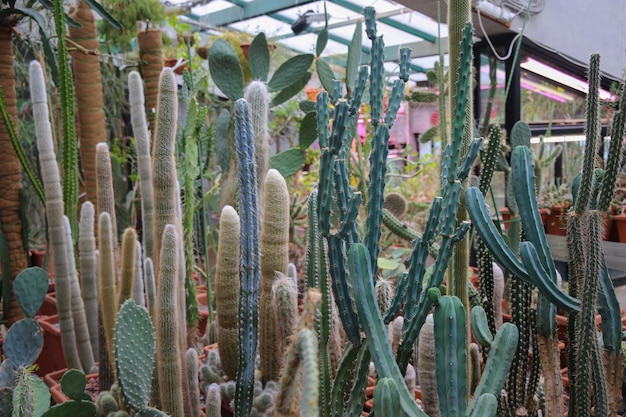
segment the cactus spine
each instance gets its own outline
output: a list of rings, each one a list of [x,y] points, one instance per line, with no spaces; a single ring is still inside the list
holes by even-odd
[[[96,245],[94,233],[95,214],[93,203],[86,201],[81,207],[78,244],[79,250],[80,283],[82,294],[92,350],[94,358],[99,358],[98,316],[98,291]]]
[[[30,63],[30,89],[37,140],[42,177],[46,196],[46,212],[48,224],[49,241],[53,250],[56,275],[56,292],[61,338],[64,356],[69,367],[80,369],[81,365],[77,351],[73,319],[71,309],[71,286],[66,248],[63,220],[64,205],[59,173],[52,137],[52,133],[47,104],[47,96],[42,68],[38,62],[34,61]]]
[[[218,317],[218,348],[224,372],[233,381],[236,377],[239,346],[237,342],[237,305],[239,294],[239,268],[240,222],[239,216],[232,206],[224,206],[220,218],[220,228],[215,279],[215,298]]]
[[[178,264],[180,252],[178,235],[175,226],[169,224],[164,226],[162,241],[159,246],[160,250],[159,280],[157,294],[157,325],[156,330],[157,364],[161,406],[166,413],[173,416],[184,416],[184,403],[181,385],[183,374],[179,341],[181,324],[178,304],[179,299],[177,287],[179,283],[178,274],[179,268]]]
[[[145,113],[143,83],[140,74],[133,70],[129,75],[129,101],[131,113],[131,121],[133,129],[133,133],[136,139],[137,161],[137,167],[139,174],[141,201],[142,223],[144,232],[142,235],[142,240],[144,247],[144,253],[146,258],[153,258],[153,222],[154,208],[152,182],[152,163],[150,153],[150,135],[148,131]]]
[[[272,306],[272,287],[279,273],[283,275],[287,273],[287,268],[289,261],[289,215],[290,201],[286,182],[279,172],[273,169],[267,172],[265,183],[266,197],[264,203],[264,214],[262,223],[260,249],[261,257],[261,295],[259,309],[259,348],[261,372],[263,381],[277,380],[283,365],[284,352],[278,350],[276,320]]]

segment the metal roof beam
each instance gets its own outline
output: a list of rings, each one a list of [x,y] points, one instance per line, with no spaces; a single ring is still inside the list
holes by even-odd
[[[306,4],[314,2],[316,0],[256,0],[248,2],[244,2],[236,0],[228,0],[234,5],[227,8],[215,12],[200,16],[194,15],[187,15],[191,18],[198,21],[203,24],[211,26],[225,26],[229,24],[256,17],[277,12],[287,8]]]
[[[427,33],[420,30],[399,22],[388,17],[378,18],[377,14],[377,20],[388,25],[400,30],[404,31],[410,34],[421,38],[429,42],[435,42],[437,37]],[[346,0],[330,0],[331,2],[340,6],[356,12],[362,13],[362,7],[351,2]]]

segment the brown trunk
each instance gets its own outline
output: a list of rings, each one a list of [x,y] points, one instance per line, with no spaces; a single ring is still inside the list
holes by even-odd
[[[93,11],[81,0],[71,15],[71,17],[82,25],[80,29],[69,26],[70,39],[82,48],[78,48],[74,45],[68,45],[73,49],[71,53],[77,104],[81,164],[83,177],[83,189],[86,193],[87,199],[97,206],[95,158],[95,149],[97,143],[106,141],[107,137],[105,121],[104,105],[97,34],[94,19]]]
[[[6,236],[9,253],[11,283],[19,273],[28,266],[27,256],[24,243],[20,215],[20,192],[22,184],[21,166],[13,147],[5,124],[0,120],[0,191],[0,219],[3,231]],[[15,74],[13,66],[12,26],[0,24],[0,86],[3,90],[8,112],[17,130],[17,100],[15,84]],[[11,294],[10,310],[6,313],[8,325],[23,317],[23,312]]]
[[[162,36],[160,29],[149,29],[138,33],[139,56],[140,70],[145,84],[144,88],[145,92],[145,105],[147,113],[147,118],[152,135],[154,138],[155,126],[154,122],[156,111],[158,92],[159,78],[164,64]]]
[[[560,372],[560,364],[558,344],[558,340],[554,337],[547,338],[538,335],[539,356],[545,381],[544,385],[545,399],[545,416],[563,416],[563,385]]]

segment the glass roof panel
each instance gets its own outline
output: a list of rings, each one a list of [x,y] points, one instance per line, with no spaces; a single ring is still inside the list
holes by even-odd
[[[250,33],[254,35],[260,32],[264,32],[268,38],[271,38],[284,35],[293,35],[289,24],[279,21],[268,16],[260,16],[255,18],[245,20],[228,25],[231,28]]]
[[[208,3],[201,6],[195,7],[191,9],[191,13],[200,16],[215,12],[226,9],[234,5],[228,1],[222,0],[213,0]],[[170,2],[175,3],[182,3],[186,0],[169,0]]]

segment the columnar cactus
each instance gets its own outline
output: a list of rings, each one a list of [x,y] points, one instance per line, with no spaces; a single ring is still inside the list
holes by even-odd
[[[152,182],[152,163],[150,153],[150,135],[147,127],[147,123],[145,114],[143,83],[140,74],[133,70],[129,75],[129,100],[133,133],[136,140],[137,160],[137,167],[139,175],[141,202],[142,223],[143,227],[142,240],[144,247],[144,253],[146,258],[152,258],[154,254],[153,251],[153,222],[154,208]]]
[[[80,290],[80,286],[77,273],[69,219],[64,215],[64,224],[66,237],[65,240],[67,246],[66,251],[70,269],[71,303],[72,314],[74,325],[74,329],[76,336],[76,343],[80,360],[83,368],[91,372],[94,370],[94,361],[93,352],[90,342],[90,338],[83,301]]]
[[[172,68],[164,68],[160,75],[155,138],[152,163],[152,184],[154,201],[159,203],[155,206],[153,224],[153,261],[155,265],[160,266],[161,238],[166,224],[179,225],[176,164],[175,155],[175,145],[178,109],[177,83]],[[157,282],[161,279],[157,274],[156,278]]]
[[[183,374],[179,341],[181,324],[178,304],[179,300],[178,291],[178,266],[180,250],[178,237],[175,226],[169,224],[164,227],[162,241],[159,246],[160,250],[159,280],[157,294],[156,344],[157,348],[157,366],[161,406],[165,412],[173,416],[179,416],[183,415],[184,400],[181,385]]]
[[[116,268],[115,263],[113,230],[111,222],[111,218],[108,212],[103,212],[99,217],[98,236],[99,258],[98,266],[99,272],[98,276],[99,288],[98,292],[100,309],[101,313],[102,326],[106,340],[101,340],[99,361],[101,370],[105,360],[113,367],[115,362],[114,353],[114,346],[113,342],[114,338],[115,320],[118,310],[118,301],[116,283]]]
[[[135,252],[136,256],[135,263],[135,278],[133,288],[133,293],[132,297],[135,302],[140,306],[145,307],[146,303],[144,285],[143,267],[142,269],[143,262],[142,249],[141,242],[137,241],[135,243]]]
[[[291,335],[295,332],[298,318],[298,297],[295,279],[284,275],[279,274],[278,278],[274,282],[272,286],[272,298],[271,303],[272,315],[275,321],[276,337],[276,342],[275,349],[281,364],[278,368],[279,370],[283,368],[284,353],[286,353]]]
[[[260,366],[263,381],[277,380],[282,366],[283,352],[276,348],[282,344],[277,341],[276,319],[272,306],[272,287],[279,274],[286,275],[289,261],[289,195],[286,182],[279,172],[272,169],[267,174],[265,181],[265,187],[264,214],[262,223],[260,247],[261,259],[261,289],[259,311],[259,341]]]
[[[440,417],[439,400],[439,395],[437,391],[435,355],[434,323],[432,314],[429,314],[424,324],[421,329],[417,340],[418,346],[418,355],[417,370],[418,378],[423,395],[423,397],[428,399],[423,405],[425,413],[431,417]]]
[[[119,254],[115,202],[113,182],[113,178],[110,153],[106,142],[101,142],[96,145],[96,172],[97,176],[96,180],[97,188],[97,210],[96,215],[99,217],[102,212],[107,212],[111,218],[111,222],[114,240],[114,248],[116,256],[116,261],[119,261]]]
[[[246,87],[244,97],[250,106],[250,114],[254,136],[257,183],[257,195],[260,213],[258,218],[263,218],[264,207],[262,203],[264,201],[265,179],[268,172],[269,164],[269,131],[268,127],[269,113],[269,106],[271,97],[266,83],[261,81],[253,81]]]
[[[254,143],[248,103],[243,99],[238,99],[235,104],[235,137],[238,159],[239,200],[241,232],[240,249],[241,256],[240,267],[240,278],[241,286],[239,296],[238,327],[239,356],[235,400],[235,412],[238,416],[245,417],[250,415],[253,400],[255,363],[257,340],[258,313],[259,259],[258,212],[256,189],[256,176],[254,160]]]
[[[42,178],[46,195],[46,213],[48,224],[49,241],[53,250],[56,275],[56,294],[63,352],[68,366],[78,369],[82,368],[77,351],[73,319],[71,309],[71,287],[63,221],[64,205],[59,173],[52,136],[45,83],[42,68],[36,60],[30,63],[30,87],[39,156]]]
[[[224,372],[233,381],[236,377],[239,346],[237,340],[237,309],[239,293],[239,261],[240,221],[239,216],[232,206],[224,206],[220,218],[220,229],[215,277],[215,297],[218,320],[218,348]]]
[[[99,358],[98,317],[98,292],[96,244],[94,233],[95,214],[93,204],[88,201],[82,204],[80,217],[78,246],[79,252],[80,282],[82,296],[84,304],[91,345],[94,358]]]
[[[122,305],[127,299],[132,298],[136,271],[136,249],[137,235],[133,227],[129,227],[124,232],[122,237],[121,256],[121,273],[120,286],[118,292],[118,305]]]

